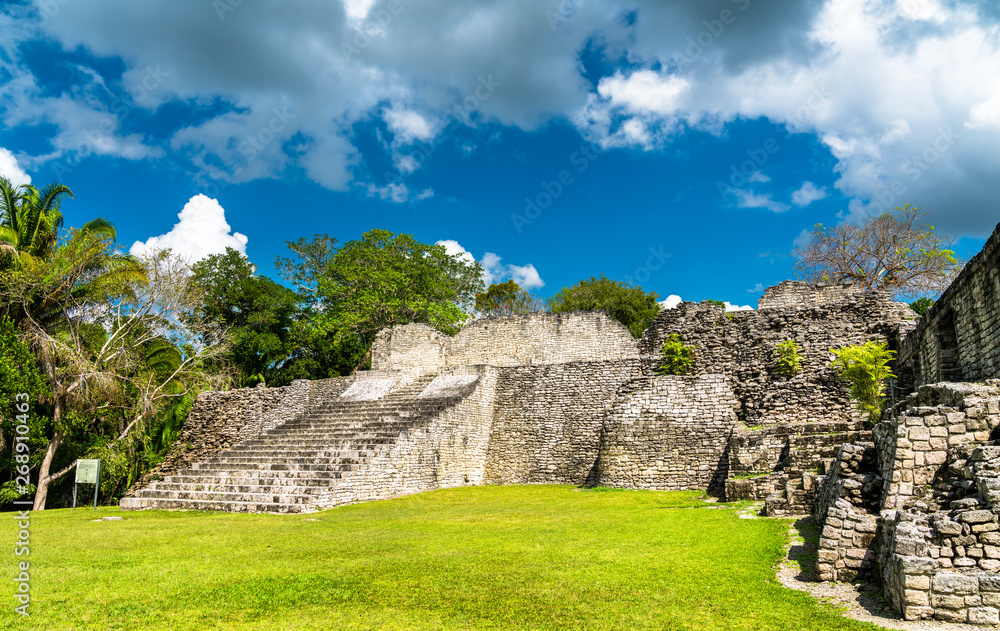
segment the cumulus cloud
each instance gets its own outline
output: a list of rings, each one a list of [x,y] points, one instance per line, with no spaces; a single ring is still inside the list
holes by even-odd
[[[665,309],[673,309],[683,302],[683,300],[680,296],[676,295],[669,295],[666,299],[660,302],[661,307]]]
[[[168,233],[150,238],[144,242],[136,241],[129,250],[132,255],[140,256],[151,251],[169,249],[192,263],[196,262],[213,254],[220,254],[230,247],[245,255],[248,238],[239,232],[231,232],[231,228],[225,218],[225,211],[218,201],[203,195],[196,195],[190,199],[178,215],[179,220]]]
[[[504,282],[509,279],[514,281],[523,289],[528,291],[543,287],[545,284],[533,263],[522,266],[502,263],[502,258],[494,253],[486,252],[480,262],[483,268],[483,283],[488,287],[492,284]],[[441,240],[435,243],[444,247],[449,255],[457,256],[470,263],[475,262],[476,258],[455,240]]]
[[[792,200],[793,204],[800,207],[804,207],[816,201],[822,200],[828,196],[827,187],[818,187],[813,183],[809,181],[805,181],[800,188],[792,193]]]
[[[16,157],[6,148],[0,147],[0,176],[8,179],[11,183],[15,187],[31,183],[31,178],[19,165]]]
[[[725,302],[724,304],[727,312],[738,311],[743,311],[754,310],[754,307],[748,305],[742,306],[735,305],[729,302]]]

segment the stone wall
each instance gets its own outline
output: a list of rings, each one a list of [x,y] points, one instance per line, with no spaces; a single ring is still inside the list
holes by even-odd
[[[891,418],[874,428],[875,445],[845,445],[832,475],[826,476],[815,513],[822,531],[818,569],[824,580],[843,580],[850,577],[853,567],[843,562],[852,558],[864,562],[857,570],[868,569],[874,556],[883,588],[890,601],[909,620],[929,618],[982,625],[1000,625],[1000,582],[996,581],[1000,566],[1000,380],[977,384],[945,383],[923,386],[896,407]],[[866,537],[848,536],[848,530],[859,533],[859,522]],[[878,535],[869,541],[873,523]]]
[[[796,307],[769,307],[760,311],[725,312],[723,307],[707,303],[683,303],[676,308],[662,311],[645,332],[640,342],[640,352],[645,356],[658,356],[667,335],[677,332],[685,343],[696,348],[694,374],[724,374],[741,403],[740,418],[746,426],[762,426],[791,423],[852,420],[854,410],[848,399],[848,387],[830,367],[831,349],[876,340],[889,343],[891,348],[898,348],[901,339],[915,324],[917,316],[906,304],[892,302],[887,294],[875,292],[862,293],[850,291],[846,298],[818,306]],[[790,379],[776,374],[776,345],[787,340],[795,340],[801,356],[802,372]]]
[[[623,386],[606,418],[601,438],[596,482],[610,487],[667,490],[700,489],[720,492],[724,487],[728,469],[726,454],[727,441],[737,423],[738,402],[721,374],[700,376],[662,376],[637,379]]]
[[[855,296],[862,291],[858,286],[851,283],[837,284],[814,284],[796,281],[784,281],[778,285],[767,288],[764,295],[758,300],[758,309],[813,307],[818,307],[836,303]]]
[[[915,332],[909,336],[900,350],[897,373],[904,385],[913,387],[943,381],[964,381],[969,382],[1000,377],[1000,224],[982,250],[969,262],[956,280],[928,311]]]
[[[538,366],[520,366],[500,369],[497,386],[496,409],[492,423],[485,481],[494,484],[584,484],[592,475],[598,453],[605,414],[623,383],[642,375],[642,365],[638,359],[625,361],[587,362]]]
[[[380,332],[372,348],[372,369],[415,369],[430,371],[440,368],[478,365],[513,366],[600,361],[616,361],[639,358],[636,341],[625,327],[603,312],[574,312],[558,314],[541,313],[480,319],[465,327],[455,337],[447,337],[424,325],[414,324],[396,327]]]
[[[961,384],[944,383],[924,387],[898,405],[893,418],[875,428],[881,474],[887,481],[882,502],[883,508],[931,512],[946,507],[952,499],[957,484],[971,486],[958,480],[954,472],[949,473],[949,461],[965,463],[962,452],[990,440],[991,433],[1000,423],[1000,393],[996,385]]]

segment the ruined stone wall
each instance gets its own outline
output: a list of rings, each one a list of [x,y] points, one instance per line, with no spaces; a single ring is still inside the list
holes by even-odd
[[[837,284],[815,284],[796,281],[784,281],[778,285],[767,288],[764,295],[758,300],[758,309],[785,308],[816,307],[828,305],[854,297],[862,291],[859,287],[851,283]]]
[[[926,313],[917,330],[907,337],[900,351],[897,372],[905,385],[913,387],[943,381],[963,381],[970,382],[1000,377],[1000,224],[982,251],[973,258],[950,287]]]
[[[727,441],[737,423],[738,403],[722,374],[698,376],[662,376],[637,379],[624,385],[606,418],[601,439],[596,483],[612,487],[669,490],[697,489],[722,491],[729,470],[726,452]]]
[[[822,531],[818,567],[822,579],[839,581],[852,576],[851,558],[860,570],[868,568],[875,557],[885,593],[907,620],[930,618],[981,625],[1000,625],[1000,583],[995,579],[1000,569],[1000,380],[980,384],[941,383],[922,387],[897,406],[891,418],[874,428],[875,446],[845,445],[832,475],[826,476],[815,513]],[[859,531],[869,534],[874,523],[878,535],[873,539],[856,537]],[[866,454],[852,460],[848,454]],[[866,455],[871,450],[876,456],[874,461]]]
[[[946,507],[953,498],[955,476],[949,473],[949,462],[964,462],[962,452],[990,440],[991,434],[1000,423],[1000,392],[995,385],[959,384],[944,383],[924,387],[899,404],[892,419],[877,426],[874,432],[879,453],[880,473],[887,480],[882,503],[883,508],[930,512]]]
[[[379,333],[372,348],[372,369],[409,369],[432,370],[439,368],[477,365],[512,366],[635,359],[639,356],[636,341],[625,327],[603,312],[573,312],[557,314],[540,313],[480,319],[465,327],[455,337],[447,337],[424,325],[414,324],[396,327]]]
[[[350,385],[354,378],[344,377],[319,381],[298,380],[287,386],[276,388],[257,387],[223,391],[202,392],[196,399],[177,439],[162,462],[141,478],[132,491],[142,487],[150,482],[173,474],[232,446],[258,436],[266,431],[295,418],[319,399],[336,396]]]
[[[486,467],[486,482],[494,484],[583,484],[590,478],[597,459],[605,413],[615,399],[616,393],[622,384],[642,375],[642,365],[638,359],[623,361],[587,362],[554,365],[509,367],[500,369]]]
[[[361,470],[339,480],[317,500],[317,508],[325,508],[363,501],[387,499],[430,490],[480,484],[485,481],[486,457],[494,409],[499,371],[492,367],[469,367],[446,371],[438,375],[417,398],[424,402],[439,402],[441,409],[426,424],[406,431],[387,451],[374,453]]]
[[[852,420],[853,408],[848,399],[848,386],[830,369],[831,349],[878,339],[898,348],[901,337],[914,325],[917,316],[907,305],[892,302],[888,295],[874,292],[863,293],[849,291],[846,298],[817,306],[791,307],[772,306],[760,311],[725,312],[724,308],[707,303],[683,303],[676,308],[662,311],[645,332],[640,342],[640,352],[645,356],[658,356],[663,343],[670,333],[678,333],[684,342],[696,348],[694,374],[724,374],[741,403],[740,418],[746,426],[762,426],[791,423]],[[802,358],[802,372],[790,379],[776,374],[776,345],[787,340],[795,340]],[[770,290],[772,303],[777,304],[782,294]],[[796,291],[800,284],[785,285]]]

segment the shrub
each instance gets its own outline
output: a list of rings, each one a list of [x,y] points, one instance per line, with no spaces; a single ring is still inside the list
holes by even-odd
[[[927,297],[922,297],[910,304],[911,309],[918,314],[922,316],[926,314],[926,312],[931,306],[935,304],[935,300]]]
[[[869,414],[869,423],[875,423],[882,419],[886,378],[896,378],[887,365],[895,358],[895,351],[888,350],[887,344],[870,341],[860,346],[851,346],[831,350],[836,357],[831,363],[831,367],[835,369],[843,379],[850,383],[850,397],[860,411]]]
[[[657,368],[656,373],[663,375],[682,375],[689,374],[693,367],[695,356],[693,347],[685,346],[679,334],[674,333],[669,335],[661,348],[661,352],[663,356],[663,363]]]
[[[794,340],[787,340],[776,345],[777,359],[777,364],[775,370],[777,374],[790,378],[801,372],[801,357],[798,346]]]

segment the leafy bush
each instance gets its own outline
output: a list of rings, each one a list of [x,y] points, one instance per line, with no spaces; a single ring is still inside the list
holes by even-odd
[[[707,299],[703,302],[706,302],[713,305],[725,308],[725,302],[720,300],[711,299]]]
[[[674,333],[668,336],[661,349],[663,357],[663,362],[656,370],[657,374],[666,375],[682,375],[689,374],[693,367],[695,356],[693,347],[685,346],[679,334]]]
[[[887,365],[895,358],[895,351],[888,350],[887,344],[870,341],[860,346],[851,346],[831,350],[836,357],[831,363],[831,367],[835,369],[843,379],[850,383],[850,397],[860,411],[869,414],[869,423],[877,422],[882,418],[885,389],[885,379],[896,378]]]
[[[925,315],[927,310],[935,303],[935,300],[927,297],[923,297],[909,304],[911,309],[921,316]]]
[[[777,364],[775,370],[777,374],[790,378],[801,372],[801,357],[798,346],[794,340],[787,340],[776,345],[777,359]]]

